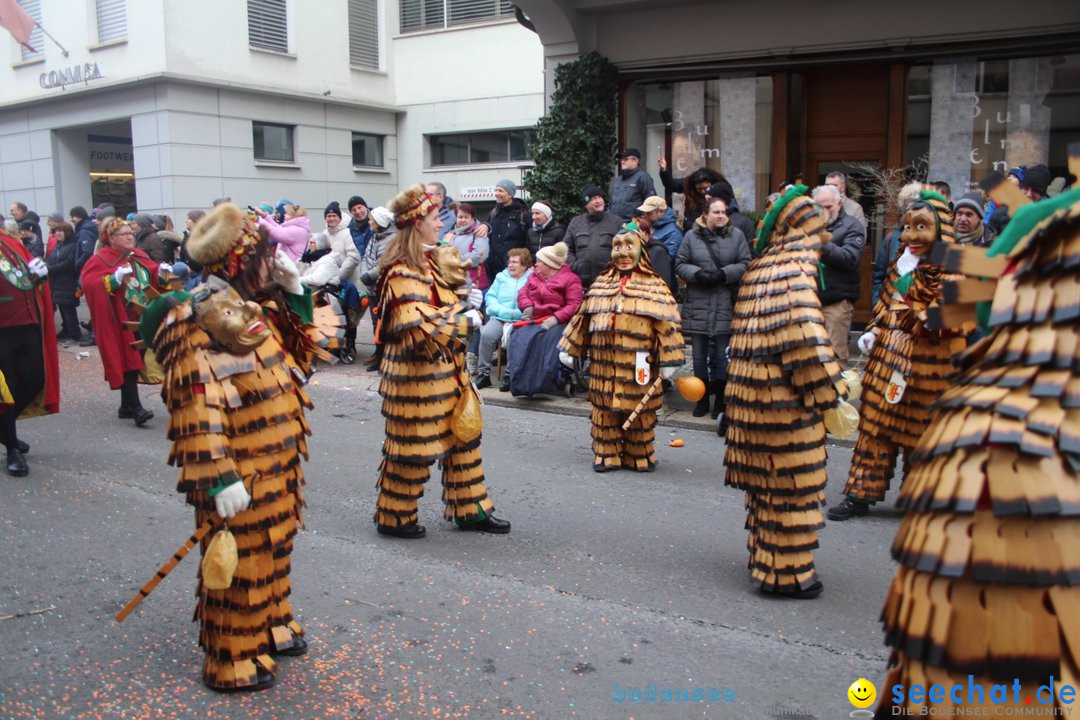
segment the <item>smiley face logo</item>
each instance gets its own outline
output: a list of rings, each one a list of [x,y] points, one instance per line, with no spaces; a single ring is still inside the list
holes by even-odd
[[[848,698],[852,705],[857,708],[867,708],[875,702],[876,698],[876,689],[874,685],[864,678],[860,678],[851,685],[848,689]]]

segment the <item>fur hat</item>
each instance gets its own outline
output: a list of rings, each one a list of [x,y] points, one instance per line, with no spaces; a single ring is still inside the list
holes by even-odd
[[[430,197],[426,192],[423,185],[415,184],[401,192],[391,200],[390,205],[396,216],[396,226],[400,229],[407,227],[418,218],[423,217],[435,207]]]
[[[568,247],[565,242],[560,241],[551,246],[541,248],[537,253],[537,260],[556,270],[561,269],[564,265],[568,255]]]
[[[190,257],[212,271],[219,269],[226,268],[231,276],[238,272],[243,256],[254,251],[258,243],[257,225],[253,216],[247,215],[238,207],[231,203],[223,203],[213,209],[199,220],[192,230],[187,243],[187,250]]]

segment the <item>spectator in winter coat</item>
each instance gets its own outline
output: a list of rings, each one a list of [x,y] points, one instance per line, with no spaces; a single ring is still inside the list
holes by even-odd
[[[369,208],[363,198],[359,196],[351,196],[348,201],[347,207],[351,217],[348,228],[355,246],[361,258],[365,254],[367,245],[374,233],[370,223]]]
[[[537,200],[532,204],[531,211],[532,223],[526,231],[526,245],[533,257],[543,247],[550,246],[563,239],[566,229],[563,225],[554,219],[552,202],[546,200]]]
[[[673,298],[678,298],[677,292],[678,288],[674,267],[674,262],[668,253],[668,248],[662,243],[657,241],[653,235],[653,228],[646,214],[639,211],[636,215],[632,223],[625,226],[623,231],[631,229],[632,224],[645,235],[647,239],[644,249],[648,255],[651,268],[666,284]]]
[[[93,255],[98,238],[98,227],[94,221],[90,219],[86,209],[81,206],[73,206],[69,212],[69,216],[74,227],[76,251],[76,264],[75,269],[77,278],[87,260]]]
[[[339,275],[331,280],[335,282],[349,282],[360,288],[360,268],[362,257],[356,247],[349,226],[342,224],[342,215],[340,207],[336,201],[331,201],[324,210],[324,216],[326,224],[325,230],[312,236],[311,240],[320,248],[328,248],[339,257]]]
[[[360,280],[366,290],[369,297],[375,297],[375,292],[379,271],[379,260],[395,233],[393,213],[384,207],[380,206],[371,210],[370,215],[374,225],[373,229],[374,233],[372,239],[369,243],[361,264]]]
[[[716,183],[726,179],[720,172],[706,167],[700,167],[684,178],[674,178],[668,167],[667,159],[662,156],[658,158],[661,181],[667,193],[683,193],[683,217],[682,228],[687,229],[692,228],[696,220],[701,214],[706,201],[707,190]]]
[[[531,275],[531,255],[527,248],[515,248],[510,250],[507,268],[497,275],[485,296],[486,314],[488,318],[481,331],[478,357],[476,381],[477,387],[482,389],[491,386],[490,371],[495,349],[503,337],[505,325],[521,319],[522,313],[518,306],[518,296]],[[508,382],[504,382],[508,392],[509,388]]]
[[[665,247],[669,255],[668,268],[675,259],[683,238],[683,234],[676,223],[674,213],[667,205],[666,201],[661,196],[650,196],[635,210],[635,216],[642,215],[650,222],[652,241]],[[657,269],[654,263],[653,270]]]
[[[963,194],[955,203],[953,214],[953,222],[956,234],[956,241],[961,244],[968,244],[978,247],[989,247],[997,235],[987,226],[982,222],[984,199],[981,193],[974,191]]]
[[[510,248],[526,247],[526,232],[528,213],[528,206],[520,199],[515,197],[517,188],[515,183],[507,178],[497,182],[495,190],[496,206],[491,212],[488,219],[489,231],[488,235],[489,253],[486,263],[488,277],[493,278],[505,268]]]
[[[443,238],[443,242],[447,244],[454,244],[458,249],[462,262],[471,262],[471,267],[468,271],[468,276],[474,287],[485,290],[490,286],[489,277],[486,271],[485,261],[488,255],[489,245],[488,238],[482,238],[475,235],[478,227],[475,207],[469,203],[459,203],[456,213],[457,220],[454,230]]]
[[[36,232],[36,224],[29,220],[24,220],[19,223],[18,228],[20,237],[24,245],[31,254],[37,258],[44,258],[45,254],[44,244]]]
[[[611,212],[626,222],[631,219],[635,211],[648,197],[656,195],[652,178],[640,168],[641,156],[639,149],[628,147],[616,157],[620,163],[620,171],[611,184]]]
[[[743,233],[729,222],[724,201],[715,197],[710,199],[705,212],[686,234],[678,252],[675,268],[677,275],[687,282],[682,310],[682,333],[691,339],[694,375],[704,382],[708,391],[691,412],[697,418],[709,413],[709,395],[715,398],[711,414],[714,419],[723,411],[723,397],[727,374],[727,347],[730,340],[734,304],[741,278],[751,259],[750,247]]]
[[[532,273],[518,294],[518,306],[522,313],[522,319],[543,320],[542,326],[544,330],[567,323],[581,304],[583,297],[582,283],[570,268],[568,262],[568,247],[561,242],[541,250]]]
[[[53,303],[60,312],[62,327],[57,337],[66,347],[82,339],[76,310],[78,303],[76,296],[77,279],[75,272],[76,245],[74,228],[70,224],[61,221],[56,227],[54,235],[50,237],[50,249],[45,259],[49,272],[50,291]]]
[[[299,278],[301,283],[313,289],[318,289],[328,284],[338,282],[342,267],[342,259],[340,254],[335,251],[331,251],[320,257],[303,271]],[[320,249],[325,249],[325,238],[320,238],[320,241],[314,241],[321,245]],[[350,237],[349,245],[352,246]]]
[[[864,211],[858,202],[848,196],[847,189],[847,177],[844,173],[837,171],[832,171],[826,176],[825,184],[835,187],[841,195],[841,201],[843,209],[845,213],[859,222],[862,225],[864,236],[867,229],[867,222]],[[948,183],[940,183],[946,187],[948,189]]]
[[[153,260],[158,263],[166,262],[164,245],[155,227],[153,220],[149,215],[142,213],[137,213],[130,223],[135,233],[136,240],[135,247],[145,253]]]
[[[865,243],[865,235],[862,225],[854,218],[846,214],[842,206],[839,191],[832,185],[822,185],[813,190],[813,200],[829,213],[827,229],[831,235],[831,240],[823,246],[821,256],[821,285],[819,295],[827,331],[840,364],[846,366],[849,359],[849,337],[854,307],[860,293],[860,265]]]
[[[607,267],[611,259],[611,239],[622,227],[623,221],[616,215],[605,211],[606,205],[602,190],[595,185],[588,185],[583,191],[586,212],[573,218],[568,225],[563,239],[569,250],[567,262],[580,279],[584,289],[588,289],[595,277]]]
[[[271,241],[279,246],[292,261],[298,262],[308,246],[308,241],[310,233],[310,220],[305,209],[287,200],[282,200],[278,205],[278,212],[282,218],[281,222],[261,208],[256,208],[255,212],[259,217],[259,226],[267,229]]]

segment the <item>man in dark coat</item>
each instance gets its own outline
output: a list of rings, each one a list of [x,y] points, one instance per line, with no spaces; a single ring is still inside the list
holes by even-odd
[[[860,293],[860,265],[865,243],[865,233],[860,222],[844,212],[839,191],[833,185],[822,185],[813,190],[813,200],[829,213],[827,229],[831,234],[831,240],[822,247],[819,296],[827,330],[835,352],[842,365],[847,366],[849,358],[849,337],[854,307]]]
[[[166,262],[164,244],[160,237],[150,216],[146,214],[137,214],[132,221],[133,226],[136,231],[136,248],[144,252],[153,260],[158,263]]]
[[[348,211],[351,218],[348,226],[354,245],[362,258],[366,252],[367,244],[373,236],[374,232],[370,225],[369,208],[364,199],[359,196],[351,196],[348,201]]]
[[[753,245],[751,239],[756,237],[757,233],[756,223],[750,218],[742,214],[736,201],[733,189],[730,183],[725,179],[714,183],[707,192],[707,198],[714,197],[723,199],[727,208],[729,224],[740,230],[749,243]]]
[[[597,185],[588,185],[583,191],[586,212],[571,219],[563,239],[569,249],[568,263],[581,280],[584,289],[587,290],[595,278],[611,261],[611,239],[620,229],[624,221],[618,216],[605,210],[606,205],[602,190]]]
[[[489,213],[488,224],[489,228],[488,235],[489,254],[485,262],[488,278],[493,279],[500,272],[506,268],[509,250],[526,246],[526,232],[528,213],[528,208],[522,200],[515,197],[517,187],[515,183],[507,178],[498,182],[495,189],[496,207]]]
[[[637,148],[629,147],[617,156],[620,162],[620,171],[611,184],[611,212],[626,222],[631,219],[635,211],[648,197],[656,195],[653,179],[640,168],[641,154]]]

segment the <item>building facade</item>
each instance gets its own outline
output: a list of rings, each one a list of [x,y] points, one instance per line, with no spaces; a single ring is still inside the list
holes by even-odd
[[[11,56],[0,68],[0,190],[6,206],[17,199],[43,214],[108,201],[124,212],[133,209],[179,216],[224,195],[246,204],[287,198],[317,211],[330,201],[361,195],[372,205],[385,203],[403,183],[438,178],[452,191],[489,188],[503,176],[518,177],[527,159],[527,133],[542,111],[542,55],[538,36],[518,24],[508,3],[497,0],[451,0],[422,4],[427,16],[415,18],[416,0],[250,0],[224,3],[199,0],[19,0],[19,4],[42,25],[31,38],[32,52],[4,33],[0,40]],[[440,22],[431,9],[434,4],[446,7]],[[503,156],[494,146],[504,139]],[[466,143],[464,157],[454,147]]]

